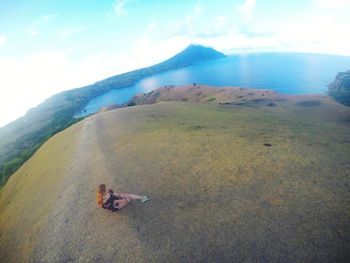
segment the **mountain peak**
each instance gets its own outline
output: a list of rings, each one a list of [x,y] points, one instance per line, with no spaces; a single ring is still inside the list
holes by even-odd
[[[202,48],[206,48],[204,46],[197,44],[192,44],[188,45],[186,49],[193,48],[197,48],[195,47]]]
[[[180,64],[183,68],[183,66],[187,66],[203,61],[221,58],[225,57],[226,56],[222,53],[212,48],[203,46],[202,45],[190,44],[190,45],[186,47],[186,48],[169,59],[161,63],[161,64],[166,65],[177,65],[178,68]]]
[[[188,46],[182,51],[176,55],[175,56],[182,54],[183,53],[187,53],[185,54],[192,53],[196,53],[196,55],[200,56],[203,60],[210,59],[214,59],[224,57],[226,56],[222,53],[210,47],[203,46],[198,44],[191,44]]]

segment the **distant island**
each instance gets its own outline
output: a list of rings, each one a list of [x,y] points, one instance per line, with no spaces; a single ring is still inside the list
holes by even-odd
[[[328,85],[328,94],[336,100],[341,103],[347,106],[350,106],[350,70],[349,70],[345,72],[339,72],[336,77],[334,81]]]
[[[46,100],[38,106],[28,111],[26,115],[14,121],[0,129],[0,185],[4,185],[11,174],[13,174],[24,162],[30,158],[33,154],[48,138],[81,120],[81,118],[75,119],[74,115],[78,112],[84,109],[85,105],[92,99],[105,93],[113,89],[125,88],[133,85],[138,81],[144,78],[170,70],[186,67],[202,61],[211,60],[225,57],[225,55],[209,47],[204,47],[200,45],[189,45],[187,48],[169,59],[155,65],[114,76],[87,86],[62,92],[51,97]]]

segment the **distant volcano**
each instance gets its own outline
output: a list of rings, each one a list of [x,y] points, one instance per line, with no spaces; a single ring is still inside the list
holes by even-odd
[[[186,64],[194,64],[201,61],[216,59],[221,58],[226,56],[223,53],[219,52],[212,48],[208,47],[204,47],[200,45],[196,45],[192,44],[185,49],[179,53],[167,60],[155,66],[162,66],[166,65],[170,66],[172,64],[177,64],[181,65]]]

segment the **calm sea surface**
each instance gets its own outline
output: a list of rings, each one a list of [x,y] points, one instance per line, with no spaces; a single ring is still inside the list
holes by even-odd
[[[144,79],[138,82],[133,86],[126,88],[113,90],[90,101],[83,112],[76,116],[81,116],[96,112],[101,108],[113,104],[121,104],[126,102],[136,94],[148,92],[159,87],[167,85],[182,85],[194,83],[218,86],[237,86],[255,88],[268,88],[282,93],[295,94],[326,93],[327,89],[327,84],[331,82],[339,71],[350,70],[350,56],[343,56],[312,54],[286,53],[263,53],[261,54],[249,54],[235,55],[220,59],[204,62],[182,69],[170,71]]]

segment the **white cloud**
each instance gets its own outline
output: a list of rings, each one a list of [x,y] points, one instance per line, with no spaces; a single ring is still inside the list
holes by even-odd
[[[1,71],[0,86],[1,93],[0,100],[0,127],[5,124],[25,114],[28,109],[37,105],[52,95],[64,90],[79,87],[90,84],[112,75],[120,62],[120,58],[111,54],[93,54],[78,61],[71,60],[74,55],[72,51],[45,51],[34,53],[24,57],[8,59],[0,59],[0,73]]]
[[[29,35],[34,36],[32,37],[39,35],[40,31],[40,28],[51,21],[57,17],[58,17],[58,14],[47,14],[42,16],[33,22],[29,25],[28,30]]]
[[[237,8],[241,15],[244,20],[248,21],[252,19],[254,10],[256,6],[256,0],[244,0],[246,1],[242,4],[238,4],[237,7]]]
[[[137,42],[133,48],[132,55],[130,58],[132,62],[133,60],[134,69],[140,67],[149,66],[156,63],[160,62],[174,55],[183,49],[187,46],[193,42],[187,37],[179,35],[180,36],[175,36],[159,41],[156,40],[151,37],[143,37]]]
[[[350,38],[346,33],[350,27],[350,17],[344,12],[340,12],[350,1],[334,0],[338,9],[324,10],[319,6],[310,5],[308,9],[304,9],[298,13],[291,13],[280,19],[270,18],[252,23],[247,19],[253,19],[253,13],[256,7],[256,1],[247,0],[242,4],[238,6],[239,13],[246,18],[238,20],[231,17],[221,15],[211,18],[211,23],[203,24],[202,18],[207,16],[205,6],[195,5],[183,20],[170,20],[157,24],[157,28],[147,35],[143,35],[135,45],[134,50],[140,60],[147,57],[152,61],[168,54],[173,54],[190,43],[198,43],[210,46],[227,53],[272,51],[277,52],[311,52],[350,55]],[[159,50],[164,49],[164,53],[160,54]],[[324,6],[326,0],[318,0],[322,2]]]
[[[53,90],[58,91],[61,87],[57,87],[61,81],[57,78],[53,78],[53,75],[62,67],[67,65],[67,61],[62,54],[45,52],[31,55],[20,59],[0,59],[0,71],[2,75],[0,79],[0,87],[2,96],[0,96],[0,110],[2,113],[6,112],[6,114],[1,114],[0,122],[0,126],[20,116],[25,114],[26,110],[34,106],[52,94]]]
[[[78,34],[84,31],[85,29],[85,27],[72,27],[70,28],[66,28],[58,30],[58,32],[57,33],[60,38],[67,38]]]
[[[7,40],[7,37],[4,35],[0,35],[0,46],[4,45]]]
[[[202,39],[208,38],[215,37],[219,35],[224,35],[230,27],[233,27],[229,23],[229,19],[226,17],[221,15],[215,16],[210,16],[210,23],[203,23],[203,21],[208,19],[205,12],[206,11],[205,7],[197,3],[188,14],[184,15],[185,19],[181,20],[162,21],[157,31],[152,37],[161,41],[176,36],[181,36],[189,38],[204,38]]]
[[[39,19],[41,22],[47,22],[52,20],[56,18],[57,16],[58,18],[58,14],[56,13],[52,14],[47,14],[43,16]]]
[[[156,63],[160,62],[165,59],[173,55],[180,50],[190,43],[188,39],[182,34],[174,35],[172,36],[168,35],[164,38],[162,34],[164,33],[167,34],[168,27],[156,22],[150,22],[146,27],[142,36],[135,43],[131,50],[129,58],[125,58],[123,62],[129,69],[133,69],[141,67],[149,66]]]
[[[39,35],[39,31],[35,29],[29,29],[29,31],[28,31],[30,35],[34,37],[35,36]]]
[[[113,4],[113,9],[115,13],[119,16],[124,16],[128,14],[128,12],[125,7],[128,2],[128,0],[115,0]]]
[[[197,16],[201,14],[202,14],[203,10],[203,6],[201,4],[197,3],[194,5],[193,12],[193,14]]]
[[[313,0],[313,5],[318,8],[327,9],[350,9],[350,1],[348,0]]]
[[[271,47],[278,51],[289,51],[325,53],[345,55],[350,55],[350,39],[349,35],[345,33],[350,26],[350,18],[348,12],[344,12],[344,6],[340,6],[341,1],[338,2],[338,8],[326,9],[322,7],[327,1],[321,0],[316,2],[323,5],[317,5],[315,0],[309,8],[301,10],[297,13],[292,13],[287,15],[279,20],[273,19],[268,19],[261,21],[254,27],[250,27],[253,31],[256,29],[261,32],[269,32],[271,39],[274,39],[275,45]],[[337,2],[337,0],[332,0],[332,4]]]

